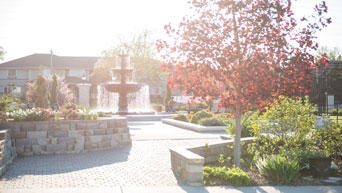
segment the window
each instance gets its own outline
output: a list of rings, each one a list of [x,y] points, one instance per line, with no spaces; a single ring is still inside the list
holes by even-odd
[[[9,69],[8,72],[8,79],[15,79],[16,77],[16,70],[14,69]]]
[[[51,70],[49,69],[44,69],[42,75],[43,73],[43,76],[47,77],[45,76],[50,76],[51,74]]]

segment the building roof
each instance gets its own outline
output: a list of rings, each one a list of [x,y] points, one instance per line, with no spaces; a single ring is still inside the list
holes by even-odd
[[[80,57],[66,56],[62,56],[52,55],[52,64],[53,68],[66,69],[92,69],[96,63],[99,58],[100,57]],[[50,67],[51,61],[51,54],[34,54],[27,56],[6,62],[0,64],[0,68],[38,68],[41,66]]]

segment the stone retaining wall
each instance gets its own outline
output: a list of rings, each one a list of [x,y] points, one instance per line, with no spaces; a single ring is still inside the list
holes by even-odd
[[[8,167],[12,162],[16,156],[16,150],[12,143],[11,136],[9,130],[0,130],[0,177],[5,173]]]
[[[50,154],[62,154],[86,152],[96,150],[122,146],[127,145],[131,145],[131,140],[128,126],[127,125],[127,119],[122,117],[110,118],[112,119],[87,121],[82,120],[68,121],[51,121],[29,122],[21,122],[0,124],[0,129],[7,129],[11,131],[12,138],[15,145],[17,154],[20,156],[41,155]]]
[[[220,153],[226,156],[232,156],[233,152],[230,152],[227,146],[232,144],[233,146],[234,140],[228,140],[224,142],[212,143],[207,146],[206,145],[193,147],[183,148],[174,148],[170,149],[171,157],[171,164],[173,172],[183,180],[189,185],[198,186],[202,185],[203,181],[203,167],[204,163],[208,163],[218,161]],[[241,149],[242,151],[242,158],[248,152],[246,147],[249,143],[253,142],[256,138],[252,137],[242,138],[243,145]]]

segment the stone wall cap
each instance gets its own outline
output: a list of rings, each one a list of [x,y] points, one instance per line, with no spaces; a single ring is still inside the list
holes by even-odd
[[[186,159],[188,163],[200,163],[204,164],[204,159],[203,157],[188,150],[183,148],[171,148],[170,150],[171,154],[174,153]]]

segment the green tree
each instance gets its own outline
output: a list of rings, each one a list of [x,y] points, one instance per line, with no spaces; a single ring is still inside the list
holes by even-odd
[[[48,88],[48,84],[46,79],[45,78],[42,74],[42,68],[40,71],[40,74],[37,79],[34,86],[34,92],[35,98],[34,103],[35,101],[35,107],[44,108],[48,108],[49,104]]]
[[[0,60],[3,60],[4,58],[5,53],[6,53],[4,49],[2,49],[4,48],[0,46]]]
[[[340,50],[336,47],[332,48],[334,49],[329,49],[327,46],[323,46],[319,48],[317,52],[318,57],[322,57],[325,53],[328,57],[330,61],[342,61],[342,55]]]
[[[58,92],[58,88],[57,77],[55,73],[52,78],[53,79],[51,91],[51,96],[50,103],[53,105],[58,105],[57,97],[58,93],[57,90]]]
[[[148,30],[144,29],[144,30],[140,32],[134,33],[127,37],[121,36],[118,37],[118,43],[111,49],[107,50],[103,52],[103,56],[98,62],[95,66],[91,77],[92,82],[97,85],[97,84],[109,81],[111,80],[111,76],[110,69],[118,65],[117,56],[123,51],[131,56],[131,65],[136,71],[135,81],[152,85],[157,82],[161,81],[161,76],[165,75],[161,71],[159,61],[155,59],[156,53],[154,46],[155,42],[151,37],[152,33]]]

